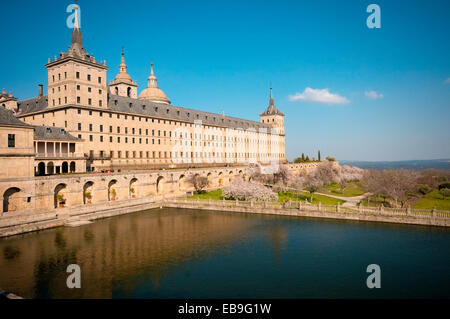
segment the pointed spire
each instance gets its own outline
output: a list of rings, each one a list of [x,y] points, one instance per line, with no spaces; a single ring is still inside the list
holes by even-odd
[[[80,25],[79,8],[80,7],[76,6],[75,11],[75,15],[74,26],[72,34],[72,48],[76,50],[79,55],[82,55],[79,53],[83,53],[84,50],[82,36],[80,29]]]
[[[154,74],[154,70],[153,65],[154,67],[153,59],[151,62],[151,73],[148,79],[148,87],[157,88],[158,88],[157,83],[157,79],[155,75]]]
[[[124,55],[124,47],[122,47],[122,51],[121,62],[119,70],[120,73],[126,73],[127,71],[127,66],[125,62]]]
[[[77,5],[75,5],[75,12],[74,25],[74,29],[78,29],[80,28],[79,17],[79,6]]]
[[[270,97],[269,106],[275,105],[274,104],[274,103],[272,91],[272,83],[270,83]]]

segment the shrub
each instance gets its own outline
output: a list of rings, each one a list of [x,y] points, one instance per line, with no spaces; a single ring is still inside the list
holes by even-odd
[[[446,182],[444,183],[443,183],[438,186],[439,190],[446,189],[444,188],[449,189],[450,189],[450,182]]]
[[[438,192],[440,192],[444,199],[444,200],[448,197],[450,197],[450,188],[443,188]]]
[[[433,190],[432,189],[432,188],[425,184],[419,184],[418,187],[418,192],[423,195],[425,195]]]

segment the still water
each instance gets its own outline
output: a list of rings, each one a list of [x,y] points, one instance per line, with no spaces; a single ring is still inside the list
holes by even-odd
[[[171,209],[161,209],[130,214],[97,221],[92,224],[74,228],[64,227],[0,239],[0,288],[27,298],[384,298],[450,297],[450,231],[443,228],[321,220],[274,216],[262,216],[234,213]],[[81,289],[68,289],[66,285],[68,264],[78,264],[81,268]],[[381,289],[371,289],[366,286],[368,264],[378,264],[381,268]]]

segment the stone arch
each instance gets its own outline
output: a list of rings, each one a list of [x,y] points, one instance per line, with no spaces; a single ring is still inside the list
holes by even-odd
[[[55,167],[53,162],[49,162],[47,165],[47,173],[51,175],[52,174],[54,174]]]
[[[138,180],[137,178],[133,178],[130,180],[129,189],[129,197],[131,198],[135,198],[137,195],[137,190]]]
[[[212,173],[210,171],[207,175],[208,185],[208,187],[212,187],[214,182]]]
[[[119,95],[119,90],[117,86],[115,88],[115,95]]]
[[[131,87],[128,87],[127,90],[127,97],[131,97]]]
[[[91,181],[89,181],[85,183],[83,187],[83,204],[90,203],[92,203],[93,197],[93,187],[94,183]]]
[[[66,197],[67,185],[63,183],[61,183],[57,185],[54,190],[54,208],[63,207],[66,203],[67,199]]]
[[[73,160],[70,164],[70,172],[73,173],[76,171],[76,164]]]
[[[223,186],[223,173],[221,172],[219,172],[218,177],[218,183],[219,187]]]
[[[20,192],[20,188],[15,187],[11,187],[6,190],[3,195],[3,212],[11,212],[17,210],[18,206],[18,204],[17,206],[18,196]]]
[[[37,175],[40,176],[44,176],[46,173],[46,166],[44,162],[39,162],[38,167]]]
[[[68,162],[64,161],[62,164],[61,170],[62,168],[62,173],[68,173],[69,171],[69,169]]]
[[[112,179],[108,184],[108,201],[115,200],[117,199],[117,192],[116,188],[118,184],[118,183],[116,179]]]
[[[156,184],[156,191],[158,195],[163,193],[164,189],[164,178],[163,176],[159,176],[157,179]]]
[[[179,178],[178,187],[180,191],[182,191],[186,189],[186,179],[185,175],[182,174]]]

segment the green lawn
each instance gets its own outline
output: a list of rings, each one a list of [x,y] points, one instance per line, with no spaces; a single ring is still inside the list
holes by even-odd
[[[384,203],[384,199],[383,198],[379,196],[377,197],[371,196],[369,202],[369,206],[368,203],[368,198],[364,198],[362,201],[363,206],[368,207],[366,206],[373,207],[378,207]]]
[[[221,189],[217,189],[217,190],[207,192],[200,194],[193,194],[195,195],[188,197],[191,198],[209,199],[216,200],[221,200],[222,198],[222,191]]]
[[[279,197],[278,201],[281,202],[285,202],[290,200],[295,201],[305,201],[306,198],[309,202],[310,196],[307,194],[295,194],[291,192],[280,192],[278,193]],[[346,201],[333,198],[327,196],[314,194],[313,197],[313,204],[318,204],[319,202],[324,205],[337,205],[337,203],[343,204]]]
[[[358,181],[354,181],[346,183],[346,187],[342,193],[339,186],[340,185],[336,183],[332,183],[331,185],[323,187],[323,188],[319,190],[320,193],[324,193],[338,196],[349,197],[359,196],[364,194],[365,192]]]
[[[450,210],[450,198],[448,198],[444,200],[443,196],[439,193],[440,192],[436,189],[425,195],[425,198],[419,199],[413,207],[413,208],[422,209],[433,209],[433,207],[436,207],[436,209],[441,210]]]

